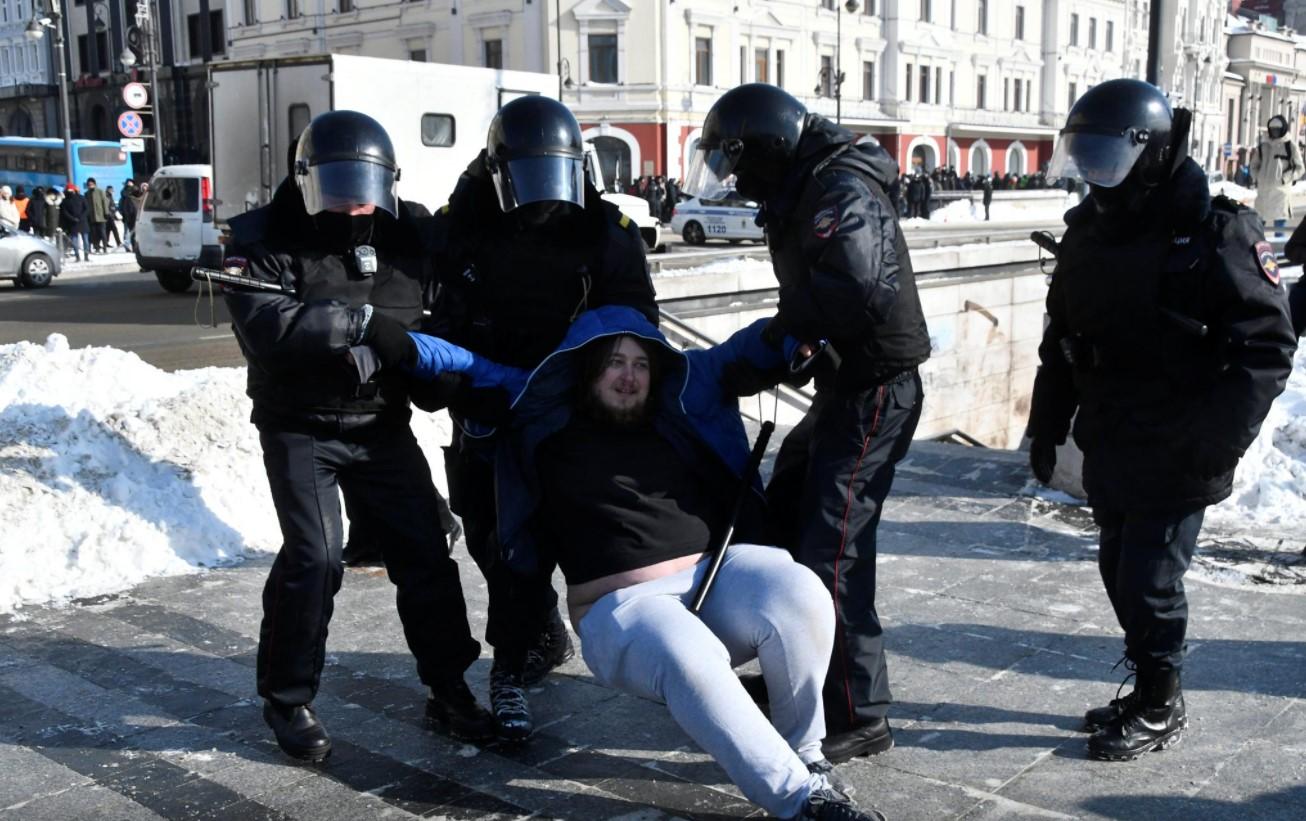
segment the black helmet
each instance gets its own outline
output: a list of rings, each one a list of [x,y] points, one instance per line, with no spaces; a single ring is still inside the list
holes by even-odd
[[[700,139],[683,186],[685,192],[698,197],[717,197],[727,186],[728,178],[735,175],[740,192],[747,196],[760,199],[777,190],[794,159],[807,117],[807,110],[796,98],[774,86],[762,82],[739,86],[725,93],[711,108],[705,120]]]
[[[1152,187],[1168,179],[1187,156],[1189,112],[1183,109],[1172,110],[1168,101],[1156,86],[1134,79],[1115,79],[1094,86],[1072,106],[1048,167],[1048,175],[1058,177],[1080,177],[1090,184],[1102,188],[1113,188],[1123,183],[1133,169],[1137,169],[1139,182],[1145,187]]]
[[[1288,123],[1285,117],[1281,115],[1273,115],[1267,122],[1267,133],[1270,138],[1275,140],[1283,138],[1289,131]]]
[[[384,128],[371,117],[356,111],[341,110],[322,114],[313,119],[301,134],[296,147],[293,175],[303,197],[307,214],[314,215],[339,206],[371,204],[397,217],[395,185],[400,176],[392,143]]]
[[[522,96],[506,104],[497,112],[489,128],[487,139],[486,164],[493,181],[502,211],[509,212],[531,202],[565,202],[584,206],[584,149],[579,124],[569,109],[558,101],[539,95]]]

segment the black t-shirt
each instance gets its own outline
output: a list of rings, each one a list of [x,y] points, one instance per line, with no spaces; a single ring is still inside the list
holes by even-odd
[[[578,412],[564,429],[543,442],[536,453],[543,503],[540,520],[568,583],[575,584],[705,551],[715,544],[725,526],[737,485],[721,466],[724,481],[709,481],[710,459],[694,468],[649,424],[627,429],[605,425]]]

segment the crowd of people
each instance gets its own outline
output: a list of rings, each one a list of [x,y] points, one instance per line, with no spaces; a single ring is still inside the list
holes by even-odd
[[[63,188],[35,186],[29,194],[24,186],[0,185],[0,222],[18,230],[41,237],[53,243],[75,261],[85,261],[92,255],[134,250],[135,227],[149,189],[148,181],[138,184],[132,179],[126,180],[120,194],[111,185],[100,187],[92,176],[86,179],[82,188],[69,180]]]
[[[664,223],[669,223],[676,205],[682,197],[680,183],[676,178],[668,179],[661,175],[646,175],[636,179],[626,187],[626,193],[644,200],[648,203],[650,214]]]

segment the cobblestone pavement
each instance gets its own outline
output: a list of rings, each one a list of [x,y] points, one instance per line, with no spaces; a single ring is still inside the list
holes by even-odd
[[[343,819],[428,817],[597,819],[730,818],[761,815],[688,740],[661,707],[597,686],[577,658],[532,691],[540,729],[527,745],[477,747],[452,741],[423,726],[422,694],[394,612],[392,588],[381,570],[350,570],[337,602],[318,708],[335,740],[335,754],[320,766],[294,764],[279,753],[261,719],[253,673],[260,591],[269,562],[253,560],[241,566],[149,582],[121,595],[0,617],[0,819]],[[919,442],[903,466],[882,526],[879,599],[887,631],[897,748],[840,768],[862,801],[882,808],[893,819],[992,818],[1299,819],[1306,803],[1306,598],[1280,585],[1229,585],[1191,580],[1190,653],[1185,682],[1192,725],[1179,746],[1126,765],[1089,762],[1077,717],[1116,694],[1120,639],[1097,575],[1092,527],[1084,511],[1019,496],[1026,475],[1022,455]],[[469,560],[462,572],[477,632],[482,629],[486,589]],[[471,684],[485,698],[489,663],[485,657],[470,670]],[[1206,533],[1207,544],[1235,551],[1239,540]]]

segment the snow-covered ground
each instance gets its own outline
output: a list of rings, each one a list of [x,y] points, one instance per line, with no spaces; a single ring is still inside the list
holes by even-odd
[[[54,602],[123,590],[147,578],[237,562],[250,554],[275,552],[280,539],[271,505],[241,368],[210,368],[169,373],[150,366],[135,355],[110,348],[70,349],[63,335],[54,334],[42,345],[22,343],[0,346],[0,614],[28,604]],[[1274,406],[1261,435],[1239,467],[1233,498],[1208,512],[1209,523],[1231,532],[1299,534],[1306,521],[1306,352],[1301,352],[1287,390]],[[440,487],[445,486],[440,445],[449,441],[450,423],[446,414],[417,414],[413,424]]]

